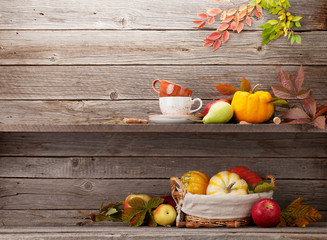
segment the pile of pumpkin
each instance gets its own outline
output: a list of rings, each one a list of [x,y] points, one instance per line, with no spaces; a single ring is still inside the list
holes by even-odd
[[[243,166],[239,166],[231,169],[227,171],[222,171],[216,174],[210,178],[207,174],[197,171],[190,171],[185,174],[180,178],[182,182],[188,192],[193,194],[212,195],[224,195],[228,194],[233,195],[243,195],[247,194],[252,193],[264,192],[276,189],[274,185],[264,182],[262,178],[256,173],[252,171],[248,168]]]

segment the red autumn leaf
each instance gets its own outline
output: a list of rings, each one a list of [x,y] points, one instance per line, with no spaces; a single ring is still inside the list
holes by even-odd
[[[248,11],[242,11],[244,12],[240,12],[239,15],[240,19],[242,19],[246,16],[247,12]]]
[[[207,39],[215,41],[216,40],[221,37],[221,34],[218,32],[214,32],[210,34],[207,38]]]
[[[296,98],[301,99],[305,99],[310,94],[311,90],[312,89],[308,89],[306,90],[302,90],[297,93]]]
[[[202,23],[202,20],[196,20],[192,21],[193,23],[198,24]]]
[[[254,6],[250,6],[249,5],[247,14],[250,15],[254,9]]]
[[[208,24],[213,24],[215,22],[215,18],[214,17],[210,17],[208,21]]]
[[[292,93],[287,89],[282,86],[273,86],[271,87],[273,92],[275,96],[280,98],[287,99],[293,99],[294,97]]]
[[[312,121],[308,118],[306,119],[297,119],[288,121],[283,123],[284,124],[307,124],[311,122]]]
[[[287,89],[291,92],[295,91],[294,86],[288,74],[283,70],[280,71],[279,79],[281,86],[282,86]]]
[[[222,22],[225,23],[229,23],[232,19],[233,21],[234,16],[229,16],[225,18]]]
[[[203,46],[205,47],[209,47],[213,45],[214,41],[208,41],[204,43]]]
[[[227,16],[231,16],[235,14],[237,11],[237,9],[233,8],[229,10],[228,9]]]
[[[310,119],[310,118],[303,110],[298,107],[294,107],[284,112],[282,115],[283,118],[288,119],[296,120],[301,119]]]
[[[218,39],[214,42],[213,47],[213,51],[214,51],[218,49],[219,49],[220,45],[221,47],[221,43],[220,39]]]
[[[221,0],[212,0],[216,2],[221,2]]]
[[[302,66],[302,64],[300,68],[301,69],[299,69],[294,78],[294,83],[296,91],[300,91],[301,88],[304,80],[304,72]]]
[[[326,123],[326,117],[324,116],[320,116],[318,117],[313,121],[313,125],[318,128],[321,129],[325,129]]]
[[[256,4],[256,8],[259,13],[262,13],[262,7],[258,4]]]
[[[197,29],[203,28],[205,26],[206,22],[203,22],[202,24],[197,27]]]
[[[219,93],[221,93],[223,95],[233,95],[237,90],[238,92],[238,89],[231,85],[227,84],[218,84],[220,85],[215,85],[215,86]]]
[[[221,13],[223,11],[221,9],[217,8],[213,8],[208,10],[207,9],[207,14],[210,16],[215,16]]]
[[[201,13],[196,15],[202,20],[206,20],[208,17],[206,13]]]
[[[317,112],[315,118],[316,118],[325,114],[326,112],[327,114],[327,103],[325,103],[325,105],[317,107]]]
[[[244,26],[243,22],[240,22],[238,26],[237,27],[237,32],[239,33],[243,30]]]
[[[234,18],[236,23],[236,28],[237,28],[240,20],[239,13],[236,13]]]
[[[312,98],[305,98],[303,102],[303,106],[306,112],[310,117],[310,118],[314,118],[316,114],[316,103],[314,99]]]
[[[247,5],[241,5],[239,8],[239,12],[247,11]]]
[[[231,28],[234,32],[236,29],[236,22],[234,20],[231,24]]]
[[[261,18],[261,14],[256,10],[254,10],[254,15],[259,18]]]
[[[229,36],[229,32],[228,31],[224,31],[224,33],[222,35],[222,41],[224,44],[227,40],[228,42]]]
[[[249,81],[243,76],[242,82],[241,82],[240,86],[240,90],[243,91],[250,92],[251,90],[251,85]]]
[[[251,27],[252,23],[252,21],[250,17],[248,15],[245,20],[247,24],[247,25]]]
[[[218,28],[217,30],[222,32],[222,31],[226,30],[229,26],[229,24],[221,24]]]

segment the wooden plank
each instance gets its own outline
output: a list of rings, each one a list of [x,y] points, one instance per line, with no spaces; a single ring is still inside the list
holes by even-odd
[[[78,5],[71,1],[57,0],[56,2],[35,0],[27,2],[23,0],[1,1],[2,16],[0,20],[0,29],[194,29],[196,25],[191,22],[197,19],[196,14],[207,10],[214,7],[218,7],[222,9],[228,9],[235,6],[229,2],[215,3],[205,0],[189,0],[186,5],[184,2],[172,0],[151,2],[144,0],[129,0],[125,1],[113,0],[109,2],[104,0],[99,0],[91,4],[86,0],[81,0]],[[299,15],[303,17],[301,30],[326,30],[326,14],[327,8],[324,0],[318,0],[310,2],[310,7],[307,6],[307,2],[303,0],[290,1],[292,6],[291,11],[293,15]],[[265,13],[262,20],[253,22],[252,28],[245,29],[258,29],[258,25],[262,24],[275,17]],[[211,29],[217,28],[217,24],[214,24]]]
[[[212,228],[190,229],[185,229],[173,227],[146,227],[146,226],[134,228],[118,224],[106,226],[88,226],[78,227],[74,226],[66,227],[19,227],[6,227],[0,230],[1,232],[0,239],[12,240],[23,239],[33,239],[52,240],[60,238],[61,239],[74,239],[85,240],[90,239],[94,240],[115,239],[165,239],[169,238],[181,240],[186,239],[202,239],[204,238],[209,240],[218,239],[226,240],[235,239],[254,239],[252,240],[265,239],[271,240],[278,239],[284,239],[297,240],[312,239],[316,240],[321,239],[325,239],[327,235],[326,230],[326,223],[315,223],[305,228],[285,227],[287,228],[260,228],[255,226],[236,228]]]
[[[175,133],[110,133],[2,133],[0,140],[0,155],[5,156],[100,156],[124,156],[128,157],[135,156],[200,157],[241,157],[289,157],[298,158],[308,157],[312,158],[317,157],[326,158],[326,134],[316,133],[269,133],[222,133],[185,133],[181,134]]]
[[[2,178],[0,181],[1,185],[0,202],[0,209],[6,210],[41,209],[73,210],[86,209],[98,209],[102,202],[115,202],[124,200],[126,196],[132,193],[142,194],[148,194],[153,197],[167,195],[171,195],[170,183],[168,179],[74,179],[48,179]],[[304,202],[320,210],[327,210],[326,198],[327,194],[325,190],[327,186],[327,180],[287,180],[277,179],[277,185],[278,189],[274,194],[274,199],[278,202],[281,207],[285,207],[298,197],[303,196]]]
[[[118,65],[151,64],[174,65],[196,64],[201,65],[216,64],[220,65],[229,64],[251,65],[255,64],[264,65],[327,65],[327,46],[325,42],[327,33],[323,31],[305,32],[301,33],[302,44],[290,46],[289,41],[284,38],[261,47],[261,32],[244,32],[241,37],[236,37],[237,33],[231,35],[230,39],[218,52],[214,52],[210,49],[203,47],[201,41],[210,33],[206,31],[91,31],[81,30],[79,31],[1,31],[0,65],[73,65],[78,64],[85,65],[94,64],[101,65],[105,64]]]
[[[153,80],[158,78],[177,83],[193,90],[193,96],[205,99],[216,99],[223,96],[219,94],[214,85],[219,84],[232,84],[238,87],[244,75],[253,86],[258,83],[262,84],[261,89],[271,91],[271,86],[279,84],[278,77],[281,69],[285,70],[293,77],[298,70],[299,66],[250,66],[195,66],[0,66],[0,100],[7,100],[96,100],[124,100],[157,99],[158,95],[153,90],[151,86]],[[326,80],[323,76],[327,76],[327,68],[324,66],[304,66],[305,77],[303,89],[311,88],[312,92],[311,96],[318,100],[326,100],[325,88]],[[137,85],[137,91],[134,90]]]
[[[316,179],[327,180],[327,159],[323,158],[255,158],[233,157],[220,157],[210,158],[194,157],[190,158],[176,157],[136,157],[132,158],[120,157],[55,157],[51,158],[31,157],[0,157],[0,177],[5,178],[11,178],[15,177],[26,178],[98,178],[105,179],[122,178],[126,179],[135,178],[168,178],[172,176],[180,177],[188,171],[195,169],[211,176],[222,170],[227,170],[236,166],[247,166],[262,176],[269,174],[274,174],[277,178],[290,179]]]
[[[0,210],[0,235],[2,234],[11,232],[15,230],[19,233],[19,229],[14,229],[18,226],[24,226],[24,230],[28,232],[27,227],[32,226],[38,227],[51,226],[58,226],[62,227],[69,226],[90,226],[89,230],[95,231],[99,231],[101,227],[106,227],[104,228],[113,227],[125,226],[128,224],[122,223],[100,222],[92,223],[89,219],[85,219],[86,216],[82,214],[77,210],[34,210],[28,209],[26,210]],[[323,216],[322,223],[312,223],[305,228],[313,232],[315,230],[311,227],[317,227],[326,223],[327,211],[319,211]],[[99,211],[96,209],[84,209],[81,211],[89,213],[96,213]],[[290,231],[290,228],[278,229],[281,231]],[[327,228],[321,228],[318,232],[323,232],[327,230]],[[39,232],[41,229],[34,228],[34,232]],[[249,231],[248,227],[242,229],[245,231]],[[77,229],[83,230],[80,227]],[[265,231],[269,230],[271,229],[265,229]],[[260,228],[258,231],[262,230]]]

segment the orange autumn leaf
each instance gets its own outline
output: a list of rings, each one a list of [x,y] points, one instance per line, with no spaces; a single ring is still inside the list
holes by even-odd
[[[234,20],[231,24],[231,28],[234,32],[235,31],[237,27],[236,26],[236,22]]]
[[[236,27],[238,27],[240,19],[239,14],[240,13],[236,13],[234,18],[236,23]]]
[[[235,14],[237,11],[237,9],[233,8],[229,10],[228,9],[227,16],[231,16]]]
[[[242,11],[244,12],[240,12],[239,15],[240,19],[242,19],[247,15],[247,11]]]
[[[219,31],[223,31],[227,29],[229,26],[229,24],[221,24],[218,28],[217,30]]]
[[[250,17],[248,15],[245,20],[247,24],[247,25],[251,27],[252,23],[252,21]]]
[[[239,13],[240,12],[246,11],[247,13],[247,6],[245,5],[241,5],[239,9]]]
[[[262,11],[262,7],[260,5],[256,4],[256,8],[259,13],[260,13],[264,12]]]
[[[204,43],[203,46],[205,47],[209,47],[213,45],[214,41],[208,41]]]
[[[224,20],[226,18],[227,14],[226,10],[222,12],[224,13],[221,14],[220,20]]]
[[[247,14],[250,15],[254,9],[254,6],[249,6],[248,9]]]
[[[222,41],[224,44],[227,40],[228,42],[229,37],[229,33],[230,32],[226,31],[222,34]]]
[[[238,26],[237,27],[237,32],[239,33],[243,30],[244,26],[243,22],[240,22]]]
[[[202,20],[196,20],[192,21],[193,23],[198,24],[202,23]]]
[[[234,16],[229,16],[225,18],[222,22],[225,23],[229,23],[232,19],[233,21]]]
[[[201,13],[196,15],[198,16],[198,17],[203,20],[206,20],[208,17],[206,13]]]
[[[214,32],[210,34],[207,38],[209,40],[214,40],[212,41],[216,40],[221,37],[221,34],[218,32]]]
[[[254,15],[259,18],[261,18],[261,14],[256,10],[254,10]]]
[[[215,22],[215,18],[213,16],[209,18],[208,23],[209,24],[213,24]]]
[[[213,45],[213,51],[217,51],[215,50],[219,49],[220,45],[221,47],[221,43],[220,39],[217,39]]]
[[[218,85],[214,85],[220,94],[221,93],[223,95],[230,96],[228,95],[233,95],[234,93],[238,91],[238,89],[231,85],[227,84],[220,84]]]
[[[223,11],[221,9],[217,8],[213,8],[208,10],[207,9],[207,14],[210,16],[215,16],[221,13]]]

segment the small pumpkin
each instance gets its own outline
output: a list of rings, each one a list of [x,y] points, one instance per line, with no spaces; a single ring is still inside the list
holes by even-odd
[[[264,91],[257,91],[253,93],[244,91],[237,91],[234,95],[231,104],[233,108],[234,112],[234,117],[238,122],[245,121],[251,123],[260,123],[268,121],[274,113],[274,103],[269,103],[272,99],[271,93]]]
[[[209,182],[210,177],[207,175],[201,172],[197,171],[189,171],[181,177],[181,180],[185,187],[186,187],[187,191],[193,194],[200,194],[204,195],[206,194],[206,190]]]
[[[245,180],[240,178],[239,174],[228,172],[230,171],[223,171],[214,175],[210,180],[207,189],[207,195],[224,195],[228,194],[233,195],[243,195],[248,194],[248,186]]]
[[[240,177],[244,179],[247,183],[252,185],[252,187],[254,187],[256,186],[258,182],[262,182],[263,181],[261,177],[256,173],[251,171],[249,168],[242,166],[238,166],[229,170],[230,172],[238,174]]]

